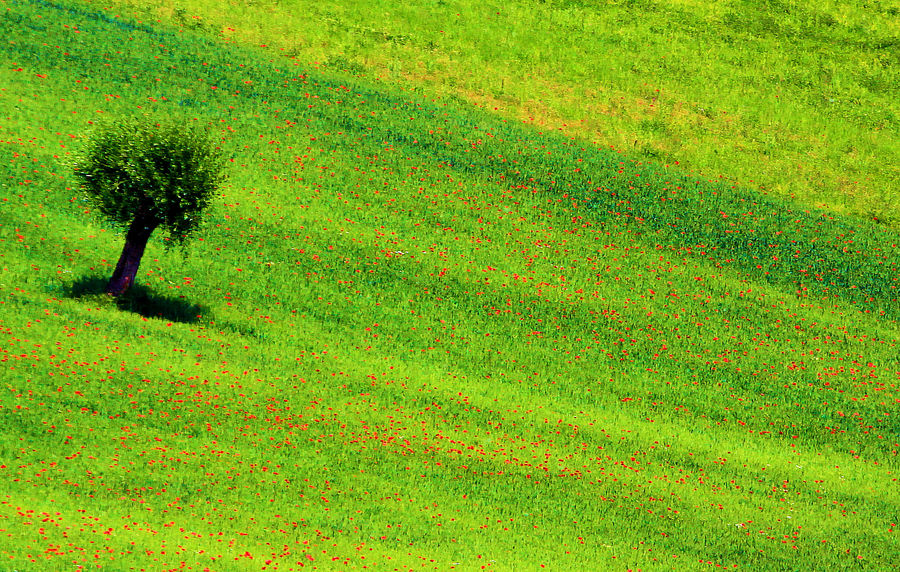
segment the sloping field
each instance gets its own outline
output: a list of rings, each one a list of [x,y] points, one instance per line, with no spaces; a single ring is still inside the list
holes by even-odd
[[[897,1],[827,0],[623,0],[607,2],[576,0],[509,0],[497,3],[480,0],[411,0],[388,4],[371,0],[311,3],[303,0],[114,0],[110,3],[143,19],[267,49],[272,53],[389,81],[454,101],[473,103],[509,119],[524,120],[599,144],[629,151],[629,155],[707,173],[817,207],[900,226],[897,184],[900,176],[900,5]]]
[[[0,568],[16,570],[419,570],[759,569],[772,570],[890,569],[899,555],[898,425],[900,236],[887,225],[830,212],[634,158],[454,102],[217,40],[193,31],[140,23],[92,5],[25,0],[0,4],[0,327]],[[70,168],[85,139],[99,123],[141,113],[181,117],[212,130],[229,156],[229,180],[200,233],[182,254],[152,239],[131,295],[116,304],[100,294],[122,247],[122,234],[86,212]]]

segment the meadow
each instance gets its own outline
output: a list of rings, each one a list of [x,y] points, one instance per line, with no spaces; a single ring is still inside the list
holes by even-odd
[[[252,18],[235,5],[233,35],[225,34],[202,7],[7,0],[0,4],[0,360],[0,570],[578,570],[605,569],[889,570],[900,556],[898,462],[900,232],[896,228],[896,119],[890,84],[871,81],[860,103],[829,110],[807,103],[827,135],[841,132],[856,145],[853,162],[838,151],[846,141],[823,143],[815,179],[784,168],[816,129],[800,130],[796,149],[771,148],[771,163],[739,138],[717,147],[728,159],[720,164],[698,149],[733,133],[706,134],[676,149],[677,133],[628,145],[597,136],[598,115],[576,129],[552,97],[532,120],[521,101],[539,81],[494,110],[486,86],[451,83],[475,58],[415,75],[388,70],[419,58],[415,30],[365,30],[376,4],[331,15],[361,43],[339,49],[309,39],[291,52],[278,32],[287,4],[256,2]],[[196,238],[181,252],[151,239],[134,289],[119,302],[101,294],[122,247],[122,233],[89,212],[71,173],[84,142],[96,128],[122,115],[176,116],[211,130],[228,157],[229,180]],[[833,31],[889,15],[833,8]],[[502,53],[484,56],[483,80],[511,85]],[[856,60],[834,56],[833,77],[857,77]],[[645,8],[649,28],[662,16],[639,1],[615,8],[622,17]],[[744,115],[732,128],[752,140],[762,128]],[[857,195],[832,186],[854,164]],[[589,25],[594,14],[575,2],[547,4],[550,11],[581,10]],[[882,106],[874,124],[844,111]],[[883,48],[853,44],[843,48],[877,55]],[[605,78],[626,93],[634,83]],[[529,43],[511,38],[505,50]]]
[[[507,2],[411,0],[392,6],[370,0],[317,3],[288,0],[225,1],[214,0],[114,0],[112,4],[145,19],[256,47],[351,73],[402,85],[406,89],[480,107],[511,120],[524,120],[604,147],[613,146],[636,158],[672,164],[697,172],[843,214],[899,224],[897,192],[900,169],[898,86],[900,82],[900,3],[820,0],[814,4],[792,0],[619,0],[611,3],[577,0],[512,0]]]

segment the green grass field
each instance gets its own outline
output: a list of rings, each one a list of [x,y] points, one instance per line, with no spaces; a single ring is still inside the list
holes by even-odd
[[[900,3],[770,0],[683,0],[596,2],[577,0],[517,0],[504,2],[411,0],[396,5],[360,0],[338,4],[300,2],[296,0],[229,1],[222,11],[222,0],[116,0],[113,4],[137,11],[140,17],[250,45],[267,47],[272,53],[393,82],[413,91],[478,105],[509,119],[524,120],[642,158],[718,177],[840,213],[900,225],[897,183],[900,178],[900,154],[897,136],[900,125]]]
[[[373,2],[298,9],[296,3],[244,2],[215,17],[207,1],[102,4],[73,1],[0,1],[0,407],[0,570],[714,570],[891,570],[900,557],[898,286],[897,6],[826,3],[816,13],[792,3],[625,2],[600,10],[578,2],[498,4],[411,1],[402,9]],[[151,239],[134,289],[117,303],[101,293],[122,248],[123,234],[87,211],[71,169],[87,137],[102,123],[142,113],[174,116],[210,129],[229,158],[229,180],[198,234],[182,253]]]

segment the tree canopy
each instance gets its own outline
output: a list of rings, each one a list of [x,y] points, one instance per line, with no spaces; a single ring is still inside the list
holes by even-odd
[[[171,120],[158,121],[135,119],[126,119],[100,129],[91,137],[82,160],[77,164],[75,173],[81,181],[90,203],[98,212],[113,223],[126,227],[139,215],[167,230],[172,244],[181,244],[199,225],[201,212],[207,207],[225,178],[221,150],[213,145],[208,135],[201,129]]]

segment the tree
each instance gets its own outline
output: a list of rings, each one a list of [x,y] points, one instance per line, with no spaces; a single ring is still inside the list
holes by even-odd
[[[89,201],[100,214],[115,224],[127,229],[124,248],[107,287],[107,294],[120,297],[133,283],[148,240],[155,229],[160,226],[168,231],[170,240],[167,245],[183,245],[187,237],[198,228],[202,211],[206,208],[224,179],[224,164],[220,150],[213,146],[207,135],[199,130],[170,120],[162,122],[133,119],[119,122],[101,129],[91,137],[82,159],[76,163],[75,170]]]

